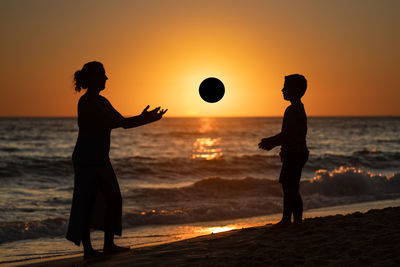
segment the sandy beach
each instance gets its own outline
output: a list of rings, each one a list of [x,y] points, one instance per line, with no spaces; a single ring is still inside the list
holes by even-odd
[[[28,266],[241,266],[245,265],[260,266],[296,266],[300,265],[309,266],[320,266],[324,265],[339,266],[400,266],[400,232],[398,228],[400,224],[400,207],[391,207],[379,210],[371,210],[365,213],[358,212],[343,216],[339,215],[306,219],[302,225],[279,228],[272,225],[228,231],[161,245],[138,248],[133,249],[128,253],[105,256],[95,260],[85,260],[81,257],[76,257],[36,263]]]

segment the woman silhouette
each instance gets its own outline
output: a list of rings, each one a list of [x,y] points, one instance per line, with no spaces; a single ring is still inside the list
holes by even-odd
[[[72,158],[75,176],[73,198],[67,234],[66,238],[78,245],[82,242],[84,249],[84,257],[88,258],[101,254],[92,248],[90,237],[90,229],[104,230],[104,245],[103,252],[108,253],[125,251],[130,249],[114,245],[114,234],[121,235],[122,227],[121,221],[122,211],[122,202],[119,186],[109,158],[110,140],[111,129],[122,127],[126,129],[141,126],[161,119],[167,110],[160,110],[160,107],[148,112],[148,105],[139,116],[125,118],[117,111],[113,107],[107,99],[99,94],[104,89],[107,78],[103,65],[99,62],[93,61],[85,64],[81,70],[76,71],[74,76],[75,84],[75,89],[78,93],[82,88],[88,90],[81,97],[78,104],[78,120],[79,132]]]

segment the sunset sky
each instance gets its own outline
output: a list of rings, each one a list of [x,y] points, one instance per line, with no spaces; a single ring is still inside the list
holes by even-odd
[[[350,1],[265,1],[204,1],[174,1],[170,0],[154,1],[114,1],[42,0],[11,1],[1,0],[0,5],[1,52],[0,63],[0,116],[76,116],[76,105],[81,93],[75,93],[73,87],[73,73],[89,61],[96,60],[104,64],[109,80],[102,94],[125,116],[138,114],[147,104],[169,108],[168,116],[281,116],[288,103],[283,100],[281,90],[285,75],[296,73],[304,74],[310,83],[303,101],[309,116],[380,115],[400,115],[400,15],[400,1]],[[206,77],[217,77],[226,85],[225,97],[218,103],[210,104],[203,101],[198,94],[198,86]]]

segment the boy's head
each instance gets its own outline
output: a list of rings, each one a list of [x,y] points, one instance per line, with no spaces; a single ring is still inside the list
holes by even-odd
[[[303,75],[297,74],[293,74],[291,75],[285,76],[285,80],[283,90],[282,88],[283,95],[285,100],[289,100],[290,101],[300,99],[304,95],[307,88],[307,81]]]

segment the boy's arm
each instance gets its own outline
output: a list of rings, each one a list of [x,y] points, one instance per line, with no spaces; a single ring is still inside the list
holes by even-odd
[[[282,132],[274,136],[267,138],[263,138],[259,144],[258,145],[260,149],[269,150],[270,150],[277,146],[281,145],[282,141]]]
[[[267,138],[262,139],[260,143],[259,144],[259,148],[266,150],[270,150],[275,147],[283,144],[288,137],[288,135],[291,130],[289,129],[290,125],[292,125],[295,119],[294,118],[293,110],[292,106],[289,106],[285,111],[282,124],[282,129],[280,133],[274,136]]]

